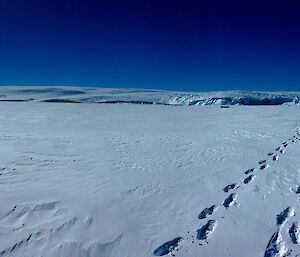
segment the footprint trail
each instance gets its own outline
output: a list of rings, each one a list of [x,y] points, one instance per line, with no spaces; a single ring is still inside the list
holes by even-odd
[[[288,207],[276,216],[276,222],[277,230],[271,237],[267,245],[264,255],[264,257],[279,257],[290,256],[292,250],[288,250],[282,235],[282,229],[285,225],[290,217],[295,216],[294,208]],[[170,241],[166,242],[154,250],[153,254],[156,256],[163,256],[169,254],[175,257],[175,250],[178,251],[179,249],[180,242],[183,241],[182,237],[178,237]],[[277,147],[274,152],[267,153],[267,156],[269,156],[270,160],[264,159],[258,162],[258,170],[263,171],[270,167],[269,162],[278,161],[278,156],[276,153],[280,152],[282,155],[289,144],[283,141],[282,145]],[[217,225],[217,220],[211,219],[206,222],[201,228],[196,230],[196,236],[198,240],[208,240],[214,231]],[[298,245],[300,242],[300,227],[298,222],[294,222],[287,231],[288,237],[293,244]],[[203,209],[198,216],[198,219],[205,220],[208,216],[212,215],[219,210],[218,205],[212,205]],[[238,193],[232,193],[222,201],[222,205],[227,209],[237,202]],[[242,173],[249,176],[243,179],[243,185],[246,186],[255,179],[256,175],[253,174],[256,170],[255,168],[251,168]],[[240,187],[236,182],[223,187],[223,191],[227,193],[232,190],[235,190]],[[295,136],[288,142],[297,142],[294,140],[299,140],[300,133],[297,132],[297,137]],[[296,189],[290,189],[297,194],[300,194],[300,186]],[[201,247],[202,244],[198,243]],[[192,243],[194,243],[193,239]]]
[[[212,207],[206,208],[202,211],[201,212],[198,216],[199,219],[204,219],[210,215],[212,215],[215,211],[217,208],[217,206],[215,205],[210,206]]]

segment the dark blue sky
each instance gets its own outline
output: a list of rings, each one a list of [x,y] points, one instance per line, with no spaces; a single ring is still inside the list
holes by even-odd
[[[123,0],[98,1],[86,0],[0,0],[0,85],[58,85],[155,88],[190,91],[230,90],[234,89],[251,90],[284,90],[291,91],[300,89],[300,3],[296,0],[251,1],[209,0],[202,1],[150,0],[129,1]]]

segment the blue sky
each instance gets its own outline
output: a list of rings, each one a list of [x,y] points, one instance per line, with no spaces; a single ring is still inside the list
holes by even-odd
[[[299,73],[300,69],[300,4],[295,1],[230,1],[218,1],[208,0],[202,1],[150,0],[139,1],[113,0],[109,1],[75,0],[1,0],[0,5],[0,85],[56,85],[155,88],[188,91],[203,91],[239,89],[243,90],[288,91],[299,91],[300,79]]]

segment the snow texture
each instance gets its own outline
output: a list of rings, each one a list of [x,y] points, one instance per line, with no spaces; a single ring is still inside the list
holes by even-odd
[[[300,229],[299,225],[300,167],[300,110],[298,105],[262,106],[232,106],[228,109],[223,109],[218,106],[170,106],[170,92],[149,90],[127,90],[72,88],[33,88],[7,87],[1,89],[1,99],[14,100],[1,102],[0,123],[0,257],[42,256],[47,257],[141,257],[162,256],[195,257],[199,256],[246,257],[262,256],[269,257],[299,256]],[[101,94],[103,102],[110,97],[122,101],[143,101],[164,99],[168,105],[102,104],[76,104],[86,98],[97,103]],[[70,102],[58,102],[50,99],[66,99]]]

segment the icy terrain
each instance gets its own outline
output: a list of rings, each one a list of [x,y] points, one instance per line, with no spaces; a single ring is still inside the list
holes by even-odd
[[[162,90],[140,89],[125,89],[72,87],[0,87],[0,101],[14,101],[18,102],[27,101],[56,102],[83,103],[120,103],[143,104],[178,105],[280,105],[284,104],[291,105],[300,105],[300,92],[258,92],[236,91],[198,92],[193,93],[168,91]]]
[[[67,92],[63,89],[52,92],[20,92],[20,88],[6,89],[1,90],[2,99],[36,99],[26,102],[1,102],[0,125],[0,256],[29,257],[33,256],[66,257],[148,257],[153,256],[204,257],[267,257],[300,256],[300,208],[299,204],[300,188],[300,110],[298,105],[254,106],[232,106],[227,110],[215,105],[201,107],[197,106],[142,105],[130,104],[87,104],[40,102],[45,100],[66,98],[72,100],[91,97],[86,89],[81,89],[86,93]],[[138,95],[148,99],[159,93],[139,91]],[[122,99],[120,91],[115,97]],[[171,97],[166,90],[165,98]],[[13,95],[9,90],[16,90]]]

